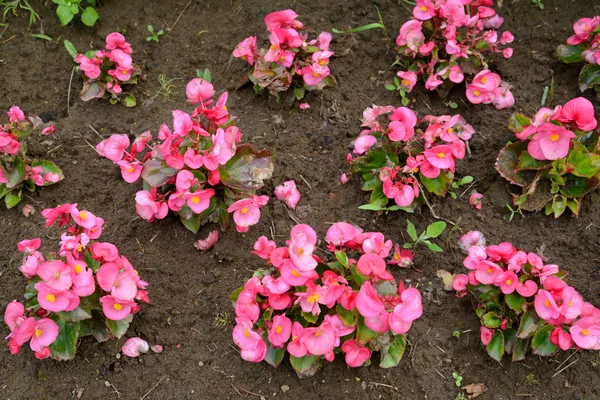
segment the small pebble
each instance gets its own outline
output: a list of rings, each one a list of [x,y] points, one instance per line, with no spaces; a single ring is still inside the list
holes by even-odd
[[[205,364],[201,361],[197,364],[201,367],[205,366],[203,365]]]
[[[288,385],[284,385],[282,386],[281,387],[281,391],[285,393],[286,392],[290,389]]]

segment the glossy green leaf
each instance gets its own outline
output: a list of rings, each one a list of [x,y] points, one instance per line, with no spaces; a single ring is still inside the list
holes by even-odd
[[[93,7],[86,7],[81,16],[81,20],[85,25],[90,26],[94,26],[99,17],[98,13],[96,11]]]
[[[159,187],[166,183],[169,179],[177,174],[177,170],[170,167],[163,161],[158,159],[150,159],[144,163],[144,167],[141,175],[143,180],[153,187]]]
[[[6,206],[9,209],[14,207],[19,204],[21,200],[21,196],[19,195],[14,195],[11,193],[7,193],[4,198]]]
[[[567,163],[572,166],[571,174],[581,177],[590,178],[598,173],[600,169],[595,166],[600,160],[600,156],[591,154],[585,150],[585,152],[578,149],[573,149],[569,154],[567,158]]]
[[[254,150],[250,145],[245,144],[238,147],[235,155],[228,161],[226,165],[219,168],[222,183],[230,188],[241,190],[259,190],[264,184],[264,180],[270,179],[273,173],[274,167],[271,157],[271,153],[265,150],[259,151]]]
[[[265,361],[272,366],[276,368],[280,365],[283,360],[284,356],[285,356],[286,348],[284,347],[276,349],[269,345],[267,345],[267,351],[264,360]]]
[[[335,254],[336,258],[344,267],[349,268],[349,260],[347,255],[345,251],[336,251]]]
[[[546,324],[536,332],[531,341],[532,349],[533,353],[537,355],[544,356],[549,356],[553,354],[559,347],[551,342],[550,338],[551,334],[554,329],[554,325]]]
[[[419,179],[428,191],[433,193],[439,196],[444,196],[447,192],[451,184],[451,180],[448,176],[446,172],[442,171],[437,178],[429,178],[425,177],[422,173],[419,173]]]
[[[58,313],[58,316],[62,319],[69,322],[76,322],[92,318],[92,315],[81,308],[81,307],[77,307],[77,308],[71,311],[67,312],[68,311],[63,311]]]
[[[559,217],[563,214],[566,209],[567,205],[567,198],[561,195],[557,195],[553,198],[551,207],[555,218]]]
[[[586,64],[582,69],[579,76],[579,81],[580,89],[582,92],[588,89],[593,87],[598,84],[600,84],[600,64]]]
[[[336,312],[340,317],[346,326],[354,326],[356,323],[356,315],[353,311],[349,311],[344,308],[340,305],[338,304],[336,307]]]
[[[498,316],[495,312],[489,312],[485,314],[484,314],[482,318],[482,321],[484,325],[488,328],[498,328],[502,322],[502,318]]]
[[[183,225],[189,230],[194,233],[197,233],[200,227],[201,223],[200,215],[198,214],[194,214],[188,219],[187,219],[180,215],[180,219]]]
[[[523,313],[523,306],[526,302],[526,299],[515,291],[515,292],[508,294],[505,296],[505,300],[509,307],[518,314]]]
[[[523,187],[527,186],[530,182],[523,174],[519,173],[517,167],[521,154],[527,149],[527,142],[518,142],[509,144],[502,149],[499,153],[495,164],[495,168],[503,178],[516,185]]]
[[[502,331],[498,329],[495,332],[490,342],[486,347],[488,354],[494,359],[500,362],[504,354],[504,336]]]
[[[315,315],[311,314],[313,313],[308,313],[303,311],[301,313],[302,318],[303,318],[308,322],[314,324],[316,323],[319,317],[319,314]]]
[[[115,321],[108,319],[106,320],[106,324],[109,329],[113,335],[117,338],[121,338],[127,331],[132,320],[132,316],[130,315],[123,320]]]
[[[436,238],[442,234],[446,227],[446,222],[442,221],[437,221],[437,222],[430,224],[427,228],[426,233],[428,238]]]
[[[517,333],[517,337],[522,339],[526,339],[532,336],[537,330],[539,325],[539,321],[537,315],[531,311],[526,311],[521,317],[520,324]]]
[[[407,220],[407,232],[409,236],[413,241],[413,242],[417,240],[418,238],[418,236],[415,225],[409,220]]]
[[[6,187],[9,188],[13,188],[20,184],[25,178],[26,174],[26,166],[23,160],[19,156],[15,156],[13,163],[13,169],[8,172]]]
[[[74,15],[74,14],[69,6],[61,5],[59,5],[56,10],[56,13],[59,18],[61,25],[65,26],[66,25],[73,19]]]
[[[307,378],[312,376],[320,369],[321,365],[321,358],[317,356],[294,357],[290,355],[290,363],[300,378]]]
[[[539,170],[544,168],[548,168],[551,166],[551,162],[547,161],[540,161],[535,159],[530,155],[528,151],[523,151],[519,157],[518,162],[516,168],[519,170]]]
[[[527,351],[528,351],[529,347],[530,339],[526,339],[516,338],[513,348],[512,353],[512,361],[520,361],[525,359]]]
[[[56,340],[49,346],[51,353],[51,357],[56,360],[63,361],[70,360],[75,358],[78,339],[80,331],[80,322],[69,322],[55,316],[52,317],[58,326],[59,330]]]
[[[61,169],[52,162],[47,160],[37,161],[39,160],[34,160],[31,164],[32,168],[33,167],[41,166],[42,170],[41,176],[46,176],[47,173],[56,173],[59,177],[59,181],[62,181],[64,179],[64,175]],[[52,185],[54,183],[48,182],[44,182],[44,186]]]
[[[381,358],[379,366],[382,368],[389,368],[397,366],[401,360],[404,354],[406,347],[406,339],[405,335],[397,335],[392,343],[386,346],[381,349]]]
[[[68,40],[64,40],[63,43],[67,51],[72,58],[76,57],[78,53],[73,43]]]
[[[137,103],[137,102],[134,96],[132,95],[126,95],[123,99],[122,101],[125,106],[129,108],[135,107]]]
[[[509,119],[509,129],[514,132],[518,133],[522,131],[524,126],[527,126],[531,124],[531,122],[530,118],[529,118],[523,114],[519,113],[513,113]]]
[[[584,57],[581,54],[584,49],[580,46],[575,46],[566,44],[562,44],[557,47],[557,55],[559,59],[566,63],[573,63],[580,62],[584,61]]]
[[[359,315],[358,319],[357,332],[357,337],[356,337],[360,344],[365,344],[376,338],[382,334],[377,332],[376,332],[367,327],[364,321],[364,317]]]

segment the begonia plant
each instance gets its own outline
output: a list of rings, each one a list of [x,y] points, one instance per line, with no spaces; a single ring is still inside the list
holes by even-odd
[[[65,227],[58,248],[54,251],[41,251],[41,238],[19,241],[18,248],[24,255],[23,262],[19,269],[28,280],[25,295],[25,305],[15,300],[8,304],[3,318],[11,332],[7,337],[10,351],[16,355],[27,341],[38,359],[50,357],[57,360],[69,360],[75,358],[80,337],[93,336],[99,343],[114,338],[121,338],[126,332],[133,317],[140,309],[139,302],[149,302],[146,282],[140,279],[139,274],[124,255],[120,255],[117,247],[113,243],[99,241],[105,220],[86,210],[79,209],[77,204],[64,204],[41,211],[48,228],[58,222],[59,228]]]
[[[499,35],[498,31],[504,20],[493,8],[493,0],[417,0],[411,19],[402,26],[396,40],[402,60],[397,61],[407,69],[398,73],[398,78],[386,88],[399,91],[403,105],[407,105],[409,100],[406,96],[412,90],[419,79],[423,80],[427,90],[437,90],[441,97],[445,98],[454,85],[470,79],[466,86],[466,98],[473,104],[492,104],[498,109],[509,108],[515,103],[509,84],[498,75],[490,70],[488,54],[501,53],[507,59],[513,55],[513,49],[509,47],[501,48],[514,40],[513,36],[508,30]]]
[[[31,159],[27,156],[27,147],[26,140],[29,135],[37,129],[41,130],[41,135],[48,135],[54,131],[54,124],[42,129],[42,120],[34,115],[26,115],[18,106],[12,106],[8,113],[9,121],[0,126],[0,200],[3,199],[7,208],[12,208],[21,202],[23,195],[23,190],[35,191],[36,187],[49,186],[65,178],[62,172],[52,161]]]
[[[412,324],[422,313],[421,293],[415,287],[406,287],[402,281],[398,285],[386,264],[408,267],[410,262],[401,261],[408,249],[402,251],[380,232],[364,232],[350,223],[338,222],[329,227],[326,235],[327,251],[321,256],[316,256],[317,234],[309,225],[301,224],[293,227],[285,246],[277,247],[277,243],[262,236],[255,244],[253,253],[266,261],[266,267],[255,272],[254,276],[232,294],[236,316],[236,325],[233,330],[233,341],[239,346],[243,360],[254,362],[265,361],[277,368],[288,352],[291,365],[300,377],[312,376],[322,365],[323,360],[334,361],[335,354],[344,353],[347,366],[354,367],[369,365],[373,351],[380,351],[379,367],[388,368],[398,365],[405,351],[406,335]]]
[[[443,197],[453,187],[456,159],[463,159],[466,151],[466,143],[472,136],[475,130],[459,115],[425,116],[423,120],[418,120],[415,112],[408,108],[388,106],[383,107],[375,106],[364,111],[362,127],[365,128],[354,142],[354,148],[347,158],[351,165],[351,173],[363,180],[362,189],[371,192],[369,203],[360,207],[369,210],[403,210],[411,212],[420,204],[426,202],[426,197],[432,193]]]
[[[188,83],[186,90],[189,103],[198,105],[191,114],[178,110],[173,111],[173,130],[165,124],[160,127],[156,141],[148,130],[131,141],[127,134],[117,134],[99,143],[96,147],[98,153],[119,166],[123,179],[129,183],[136,183],[141,176],[144,188],[136,194],[136,211],[139,216],[149,222],[166,217],[170,210],[179,215],[186,228],[196,233],[201,225],[207,222],[218,222],[223,230],[229,226],[231,212],[238,232],[246,232],[249,227],[259,222],[260,208],[267,204],[268,196],[255,194],[273,174],[271,155],[267,150],[256,151],[249,145],[240,143],[242,135],[226,106],[228,92],[221,94],[216,102],[213,98],[215,91],[213,85],[206,79],[196,78]]]
[[[117,32],[112,32],[105,39],[106,44],[104,50],[91,50],[83,54],[78,53],[73,44],[65,40],[65,47],[76,63],[83,79],[83,87],[80,94],[81,100],[86,101],[98,98],[107,98],[113,104],[121,102],[128,107],[136,106],[136,99],[132,94],[124,92],[124,86],[135,85],[142,70],[133,62],[131,55],[133,50],[123,35]]]
[[[481,322],[480,335],[482,343],[491,357],[500,362],[504,354],[511,354],[513,361],[524,360],[529,349],[535,355],[550,356],[560,349],[564,351],[574,348],[600,350],[600,310],[584,300],[576,290],[565,282],[567,273],[554,264],[548,264],[543,257],[536,253],[519,250],[509,242],[486,246],[486,239],[480,231],[471,231],[460,239],[460,247],[468,254],[462,264],[469,270],[468,274],[460,274],[453,277],[452,285],[459,297],[471,294],[477,299],[476,313]]]
[[[302,100],[308,92],[335,86],[337,82],[330,73],[329,62],[334,53],[329,47],[332,38],[330,33],[322,32],[317,36],[312,35],[313,31],[305,27],[303,23],[296,19],[298,15],[291,9],[269,13],[264,21],[269,33],[269,47],[261,48],[256,36],[249,37],[240,42],[233,52],[233,56],[246,61],[253,67],[248,76],[256,91],[268,90],[270,94],[278,97],[280,93],[291,88],[297,100]]]
[[[600,185],[600,153],[598,119],[594,112],[594,108],[589,100],[579,97],[553,109],[542,108],[531,118],[519,113],[512,114],[509,124],[509,129],[514,132],[518,141],[506,145],[499,153],[495,167],[500,174],[510,182],[509,190],[513,196],[513,203],[524,210],[535,211],[543,209],[547,215],[552,214],[558,218],[568,207],[575,215],[579,214],[582,198]]]
[[[600,100],[600,16],[596,16],[592,18],[582,18],[575,22],[573,26],[574,34],[567,39],[566,44],[558,45],[557,52],[558,58],[567,63],[577,63],[584,62],[586,63],[580,72],[579,79],[579,84],[581,92],[592,88],[596,91],[596,98]]]

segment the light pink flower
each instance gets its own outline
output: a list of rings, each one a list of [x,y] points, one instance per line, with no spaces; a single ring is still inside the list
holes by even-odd
[[[363,230],[351,224],[344,222],[337,222],[330,226],[326,234],[325,238],[326,242],[332,245],[337,246],[341,246],[350,241],[355,237],[361,233]]]
[[[481,209],[482,208],[482,204],[481,200],[483,197],[483,195],[477,192],[473,192],[475,193],[472,193],[469,199],[469,204],[473,207],[477,209]]]
[[[213,247],[219,237],[218,233],[218,229],[213,231],[209,232],[208,236],[204,239],[198,240],[195,244],[194,242],[194,247],[202,251],[206,251]]]
[[[70,274],[70,270],[67,265],[60,260],[51,260],[40,263],[37,267],[37,274],[52,288],[59,291],[68,290],[72,284],[72,280]]]
[[[135,298],[137,291],[137,286],[135,278],[126,270],[121,270],[117,264],[112,262],[109,262],[102,265],[97,271],[96,276],[99,285],[104,291],[109,292],[117,299],[126,300],[132,300]]]
[[[41,307],[49,311],[54,312],[68,311],[70,308],[75,309],[79,303],[79,297],[68,291],[64,290],[58,290],[54,289],[44,282],[38,282],[35,286],[36,290],[38,290],[37,299]]]
[[[290,339],[291,335],[292,327],[292,322],[285,314],[281,314],[273,317],[272,325],[268,332],[268,338],[273,348],[280,348],[284,346],[286,342]]]
[[[25,120],[25,116],[22,110],[17,106],[12,106],[7,113],[9,117],[10,122],[19,122]]]
[[[136,305],[135,301],[129,300],[124,300],[118,299],[110,295],[107,295],[100,298],[100,302],[102,305],[102,309],[104,314],[108,319],[116,321],[122,320],[128,316]]]
[[[332,352],[335,346],[336,337],[334,329],[329,322],[324,322],[318,327],[305,328],[302,335],[301,342],[305,347],[308,353],[309,354],[319,356]]]
[[[109,136],[111,137],[104,140],[99,143],[96,147],[98,154],[116,163],[122,159],[125,151],[130,145],[130,141],[127,134],[117,134]]]
[[[194,192],[190,192],[184,195],[186,203],[195,214],[200,214],[205,210],[209,208],[211,199],[215,194],[214,189],[204,189]]]
[[[547,290],[541,289],[537,294],[534,301],[534,305],[536,313],[545,321],[558,318],[560,315],[560,310],[551,294]]]
[[[428,162],[435,167],[444,170],[449,170],[454,172],[455,166],[455,162],[454,157],[452,153],[452,146],[448,145],[438,145],[425,150],[424,155]]]
[[[300,29],[304,26],[300,21],[296,20],[299,15],[290,9],[281,11],[273,12],[265,16],[264,22],[270,32],[279,29],[285,29],[289,28],[296,29]]]
[[[360,345],[356,339],[352,339],[345,342],[342,346],[342,350],[345,354],[345,360],[348,366],[354,368],[362,366],[366,361],[370,359],[371,355],[371,350],[365,347]]]
[[[415,72],[411,71],[400,71],[396,74],[401,80],[400,82],[402,87],[407,89],[407,92],[411,92],[415,85],[417,81],[417,75]]]
[[[538,287],[537,283],[535,281],[531,280],[527,280],[524,282],[519,282],[516,287],[516,291],[522,296],[527,298],[533,296],[536,292],[537,294]]]
[[[138,337],[130,338],[123,344],[121,349],[122,353],[127,356],[132,358],[139,357],[143,353],[147,353],[149,349],[148,343],[144,340]]]
[[[363,154],[369,150],[377,141],[377,140],[374,136],[368,135],[360,135],[356,140],[354,144],[354,148],[353,152],[357,154]]]
[[[297,204],[300,199],[300,192],[297,190],[295,180],[289,180],[280,185],[275,188],[275,195],[278,200],[285,202],[288,207],[295,209]]]
[[[267,260],[270,256],[273,251],[277,246],[275,242],[269,239],[265,236],[261,236],[254,244],[254,249],[251,253],[258,255],[261,258]]]
[[[236,224],[236,230],[239,232],[247,232],[249,227],[258,223],[260,216],[260,208],[268,203],[268,196],[259,196],[253,195],[252,197],[245,199],[239,200],[232,204],[227,211],[230,213],[234,212],[234,220]]]
[[[155,219],[161,219],[165,218],[169,210],[169,208],[166,202],[162,201],[157,202],[155,195],[145,190],[136,192],[136,211],[139,216],[146,221],[151,222]]]
[[[571,336],[576,345],[584,349],[589,349],[600,350],[600,325],[597,319],[592,317],[585,317],[576,321],[570,328]]]
[[[373,253],[363,254],[359,259],[357,263],[357,268],[363,275],[382,280],[392,280],[393,278],[389,271],[386,270],[386,262],[382,257],[378,255]]]
[[[111,50],[120,49],[126,53],[131,54],[132,50],[131,49],[131,45],[128,43],[123,35],[117,32],[113,32],[108,35],[105,40],[106,42],[106,49]]]
[[[31,336],[30,347],[34,352],[42,352],[47,353],[43,350],[51,345],[55,341],[57,337],[59,332],[59,328],[57,324],[52,320],[48,318],[43,318],[36,321],[33,326],[33,332]]]
[[[256,36],[250,36],[238,44],[234,50],[232,54],[235,57],[247,61],[250,65],[254,65],[254,61],[256,56]]]
[[[310,108],[310,104],[306,102],[304,102],[299,104],[299,108],[302,110],[306,110]]]
[[[575,138],[575,134],[561,126],[550,123],[544,123],[538,127],[537,132],[529,143],[527,149],[530,155],[537,160],[556,160],[560,158],[566,157],[571,145],[571,139]]]
[[[43,136],[47,136],[54,132],[55,130],[55,125],[51,125],[47,127],[46,127],[41,131],[41,135]]]
[[[480,328],[480,338],[483,345],[486,346],[490,343],[494,334],[494,331],[486,327],[482,326]]]
[[[121,160],[116,163],[120,168],[122,177],[125,181],[129,183],[133,183],[137,181],[141,175],[143,168],[140,162],[136,161],[132,162],[125,160]]]
[[[582,97],[578,97],[567,102],[562,108],[560,114],[557,119],[562,122],[572,122],[576,124],[578,129],[585,131],[590,131],[595,129],[597,125],[594,108],[592,104],[588,99]]]
[[[193,104],[202,102],[211,98],[215,93],[213,85],[209,82],[203,79],[198,78],[194,78],[187,84],[186,89],[186,93],[188,100],[188,102]]]
[[[431,0],[417,0],[416,5],[413,10],[413,14],[415,18],[423,21],[428,20],[432,18],[436,15],[435,7]]]

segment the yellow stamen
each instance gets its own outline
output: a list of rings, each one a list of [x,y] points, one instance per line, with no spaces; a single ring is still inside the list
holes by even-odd
[[[192,203],[197,204],[201,201],[200,200],[198,197],[192,197]]]
[[[505,281],[506,285],[510,286],[512,284],[512,280],[509,279]]]
[[[130,173],[134,171],[134,167],[132,166],[130,166],[126,171]]]
[[[303,248],[299,248],[297,251],[297,255],[299,256],[303,256],[304,254],[304,250]]]
[[[75,264],[74,269],[75,273],[77,274],[81,273],[82,269],[81,265],[79,264]]]
[[[398,260],[400,259],[400,255],[398,253],[394,253],[394,254],[393,256],[394,260]]]
[[[472,93],[476,96],[480,96],[480,91],[476,90]]]
[[[453,128],[450,128],[446,131],[449,133],[453,133]]]
[[[282,328],[280,325],[276,327],[275,332],[276,334],[280,334],[282,330]]]
[[[80,243],[77,247],[77,251],[80,252],[84,251],[83,250],[83,245],[81,244]]]
[[[115,303],[113,306],[113,307],[116,311],[120,311],[122,309],[122,305],[119,303]]]
[[[314,72],[312,73],[314,77],[318,77],[321,75],[317,72]]]
[[[83,211],[82,210],[79,214],[80,218],[85,221],[87,218],[87,213]]]
[[[439,152],[438,154],[437,152],[437,157],[440,158],[440,159],[445,157],[445,154],[443,152]]]
[[[557,134],[551,134],[553,135],[549,135],[551,136],[549,137],[552,142],[555,142],[559,140],[560,136]]]
[[[313,304],[319,301],[320,295],[318,293],[314,293],[316,294],[310,295],[308,298],[308,302],[311,304]]]
[[[251,336],[250,332],[246,329],[244,329],[244,335],[249,338],[250,336],[251,338]]]
[[[54,295],[52,294],[47,294],[46,296],[46,300],[52,303],[56,301],[56,299]]]
[[[406,79],[404,79],[401,81],[402,85],[407,86],[411,85],[410,84],[410,82]]]
[[[327,61],[328,60],[323,59],[319,61],[319,64],[322,66],[326,65]]]
[[[273,44],[270,46],[270,50],[275,50],[277,49],[277,45]]]
[[[493,270],[490,266],[487,270],[488,273],[492,273],[493,271]]]
[[[246,61],[247,59],[247,57],[245,56],[240,57],[242,58],[242,60]]]
[[[421,11],[425,12],[429,9],[425,6],[422,6],[421,9]]]
[[[36,337],[40,337],[42,334],[43,333],[41,329],[39,329],[39,328],[35,330],[35,335]]]
[[[546,299],[545,301],[545,305],[546,307],[550,307],[551,305],[549,301],[549,300]]]
[[[249,209],[246,207],[245,207],[241,209],[241,214],[244,215],[248,213]]]
[[[322,333],[320,332],[322,331],[318,330],[315,332],[315,336],[318,337],[320,337]]]
[[[487,82],[487,78],[483,77],[485,78],[481,78],[480,81],[481,83],[485,84]]]
[[[285,59],[284,55],[283,57],[282,55],[279,59],[279,62],[283,62]]]
[[[121,72],[124,76],[125,75],[129,72],[126,70],[121,70]]]
[[[588,329],[584,329],[583,331],[582,329],[582,333],[584,336],[588,336],[589,335],[589,331]]]
[[[301,276],[296,270],[292,270],[292,272],[291,272],[293,276],[297,277]]]
[[[55,272],[53,275],[54,280],[55,279],[59,279],[60,278],[60,274],[59,272]]]

